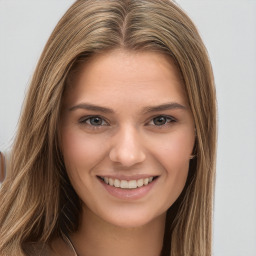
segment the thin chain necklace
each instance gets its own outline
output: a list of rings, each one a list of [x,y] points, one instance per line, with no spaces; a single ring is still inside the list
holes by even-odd
[[[65,239],[69,246],[72,250],[74,254],[74,256],[79,256],[75,249],[74,245],[73,244],[68,236],[68,235],[63,234],[64,238]]]

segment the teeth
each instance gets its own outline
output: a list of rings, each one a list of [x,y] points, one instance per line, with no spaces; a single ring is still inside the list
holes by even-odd
[[[147,185],[153,181],[153,177],[143,179],[135,180],[129,180],[131,181],[115,179],[105,177],[101,177],[104,182],[109,185],[112,186],[119,188],[126,189],[134,189],[138,187],[146,186]]]
[[[114,182],[114,186],[116,187],[120,187],[120,181],[117,179],[115,179]]]
[[[149,178],[145,178],[144,181],[144,185],[148,185],[149,181]]]
[[[137,182],[137,186],[140,187],[142,187],[144,183],[143,179],[139,179]]]
[[[109,185],[113,186],[114,185],[114,180],[112,178],[109,178],[108,183],[109,183]],[[105,180],[104,180],[105,181]],[[106,182],[105,183],[106,183]]]
[[[129,182],[125,180],[121,180],[121,188],[128,188],[129,187],[128,183]]]
[[[128,186],[130,189],[135,188],[137,188],[137,184],[136,180],[132,180],[128,182]]]

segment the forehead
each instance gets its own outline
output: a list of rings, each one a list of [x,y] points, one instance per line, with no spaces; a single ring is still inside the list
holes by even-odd
[[[64,95],[64,103],[69,104],[81,103],[79,101],[91,101],[95,103],[108,104],[114,104],[114,101],[121,100],[130,104],[134,103],[138,104],[145,100],[148,103],[157,104],[159,100],[166,101],[178,101],[183,104],[186,104],[186,96],[184,92],[184,88],[180,74],[177,68],[171,58],[160,53],[152,52],[137,52],[118,49],[103,54],[95,55],[83,64],[69,82]]]

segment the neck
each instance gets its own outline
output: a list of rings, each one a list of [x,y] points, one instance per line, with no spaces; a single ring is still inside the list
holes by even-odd
[[[96,255],[113,256],[111,255],[128,256],[132,255],[149,256],[160,256],[163,243],[165,224],[165,220],[166,214],[161,215],[144,226],[132,228],[126,228],[114,226],[104,221],[95,215],[88,209],[84,209],[80,229],[75,233],[71,235],[71,239],[79,256]]]

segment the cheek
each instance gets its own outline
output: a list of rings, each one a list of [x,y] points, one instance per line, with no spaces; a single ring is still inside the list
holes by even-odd
[[[194,134],[191,132],[174,132],[176,133],[169,134],[160,140],[156,141],[153,142],[155,146],[154,147],[155,154],[165,166],[172,166],[177,168],[175,168],[176,170],[179,166],[181,167],[185,164],[189,163],[190,157],[192,153],[194,145],[195,139]]]
[[[165,204],[169,207],[174,203],[182,191],[185,185],[187,178],[189,168],[190,158],[193,149],[194,143],[194,135],[191,133],[176,133],[167,136],[159,142],[155,143],[154,152],[155,160],[160,164],[164,171],[164,179],[161,180],[162,184],[161,185],[164,191],[165,197]]]
[[[68,129],[63,129],[62,134],[61,146],[64,159],[66,167],[69,172],[76,169],[79,170],[84,170],[88,171],[104,157],[104,144],[103,138],[96,137],[92,135],[85,135],[85,133],[78,129],[70,129],[66,128]]]

